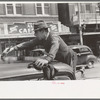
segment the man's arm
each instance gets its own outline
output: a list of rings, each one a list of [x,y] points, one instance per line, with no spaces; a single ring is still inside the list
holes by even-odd
[[[15,50],[19,50],[24,49],[31,48],[35,46],[40,44],[40,42],[36,37],[35,39],[25,42],[19,44],[15,46],[14,47]]]
[[[60,40],[58,36],[53,36],[52,39],[51,44],[52,42],[51,47],[49,53],[45,58],[47,60],[49,61],[47,62],[52,62],[50,61],[54,60],[55,57],[57,52],[58,52],[59,48],[60,42],[59,43]]]
[[[4,50],[2,54],[3,56],[3,54],[6,55],[14,50],[20,50],[24,49],[33,48],[35,46],[40,44],[41,42],[36,38],[34,38],[34,39],[27,42],[24,42],[17,45],[13,47],[10,47]]]

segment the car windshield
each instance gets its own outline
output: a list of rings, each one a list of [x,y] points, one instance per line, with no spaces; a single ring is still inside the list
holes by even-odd
[[[82,47],[84,48],[73,48],[73,50],[77,53],[90,53],[91,52],[88,48]]]
[[[80,53],[79,49],[73,49],[76,53]]]
[[[90,50],[87,48],[80,48],[80,51],[81,53],[88,52],[90,53]]]

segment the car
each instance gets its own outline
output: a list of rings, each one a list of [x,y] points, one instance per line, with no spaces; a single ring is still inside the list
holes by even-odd
[[[41,80],[39,81],[43,80],[44,76],[43,78],[43,71],[41,70],[36,70],[35,67],[31,68],[27,68],[29,67],[27,66],[35,60],[39,58],[37,57],[41,57],[39,55],[37,56],[36,54],[36,57],[25,57],[25,60],[23,61],[18,61],[17,57],[15,56],[5,56],[2,61],[2,59],[1,58],[0,65],[0,81],[12,81],[27,80],[31,80],[35,81],[34,80],[36,81]],[[71,67],[68,65],[61,62],[53,61],[52,64],[54,67],[55,68],[56,68],[58,72],[56,74],[54,78],[54,80],[76,80],[75,74],[74,73],[72,67]],[[40,54],[42,50],[43,53],[45,51],[41,49],[36,49],[38,50],[33,50],[32,52],[37,52],[39,51]],[[41,55],[44,56],[46,55]]]
[[[40,56],[45,55],[45,49],[43,49],[39,48],[41,49],[36,49],[32,50],[32,55],[35,56]]]
[[[0,77],[0,81],[18,81],[22,80],[20,81],[25,80],[23,81],[28,80],[36,81],[40,80],[39,81],[43,80],[43,71],[41,70],[37,70],[33,67],[34,68],[28,68],[28,65],[31,63],[27,62],[23,62],[17,63],[19,62],[14,62],[12,63],[1,63],[0,66],[0,74],[1,72]],[[68,65],[61,62],[54,61],[53,63],[52,61],[52,64],[58,71],[55,76],[54,80],[76,80],[75,75],[74,75],[72,67],[71,67]]]
[[[85,45],[69,45],[70,48],[74,50],[77,54],[78,59],[77,62],[77,67],[76,65],[77,68],[83,66],[90,68],[93,68],[95,63],[97,62],[97,57],[94,55],[92,50],[90,50],[92,49]],[[42,56],[47,54],[46,53],[44,49],[36,49],[32,51],[34,52],[32,53],[36,53],[37,51],[39,57],[41,54]]]
[[[93,53],[93,52],[88,46],[84,45],[70,45],[69,47],[73,49],[77,54],[78,59],[77,62],[77,67],[82,66],[80,65],[84,65],[89,68],[93,68],[95,63],[97,62],[97,58]]]

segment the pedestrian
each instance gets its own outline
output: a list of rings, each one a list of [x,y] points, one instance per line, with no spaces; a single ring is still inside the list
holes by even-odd
[[[48,31],[48,27],[49,28],[47,24],[44,21],[40,20],[42,21],[37,21],[34,25],[35,38],[29,41],[21,43],[13,47],[7,52],[5,53],[8,53],[14,50],[21,50],[29,48],[31,49],[35,46],[40,45],[44,46],[45,50],[47,53],[47,55],[46,56],[42,58],[38,58],[35,62],[36,65],[40,67],[44,66],[44,65],[53,61],[54,59],[67,64],[71,66],[72,67],[74,72],[75,72],[75,70],[77,59],[76,53],[70,48],[69,47],[62,39],[62,38],[54,33]]]

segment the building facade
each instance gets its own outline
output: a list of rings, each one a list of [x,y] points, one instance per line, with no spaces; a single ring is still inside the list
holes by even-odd
[[[58,19],[57,4],[53,3],[52,4],[48,3],[5,3],[3,4],[4,3],[0,4],[0,55],[2,52],[6,47],[15,45],[21,43],[21,42],[29,40],[35,37],[34,34],[34,22],[36,22],[38,20],[42,20],[46,21],[47,24],[51,26],[50,31],[58,32],[59,30],[58,31],[59,27],[58,29],[59,24]]]
[[[82,30],[83,40],[83,44],[88,45],[93,51],[96,56],[99,56],[100,55],[99,50],[100,52],[100,4],[98,3],[79,3],[81,4],[77,3],[67,3],[65,4],[58,4],[58,11],[59,9],[58,13],[60,16],[59,15],[59,20],[65,25],[70,27],[70,31],[73,33],[77,34],[79,36],[80,34],[80,30],[79,32],[80,28]],[[79,27],[79,24],[81,24],[81,27]],[[79,16],[80,14],[80,18]],[[76,40],[77,42],[77,39]]]
[[[31,39],[35,37],[34,34],[34,22],[36,22],[38,20],[43,20],[51,27],[50,30],[58,34],[61,34],[61,36],[65,40],[67,44],[78,44],[80,43],[79,28],[80,30],[79,24],[79,20],[80,22],[82,27],[81,27],[83,34],[83,42],[84,44],[89,46],[93,50],[94,54],[98,56],[100,53],[99,54],[100,48],[100,8],[99,3],[79,3],[81,4],[75,3],[4,3],[0,4],[0,55],[4,49],[9,46],[12,46]],[[80,7],[80,21],[79,18],[79,5]],[[29,52],[25,52],[26,55],[29,55]],[[63,32],[64,34],[63,36],[62,34]],[[18,53],[14,53],[17,54],[18,56]]]
[[[75,26],[78,31],[79,26],[78,28],[78,24],[79,25],[78,15],[79,11],[78,13],[79,7],[77,6],[80,6],[80,20],[83,36],[83,42],[84,44],[89,46],[93,51],[96,56],[100,56],[100,4],[98,3],[82,3],[78,5],[76,3],[74,6],[75,11],[74,15],[72,16],[74,28]],[[77,16],[76,19],[74,16]]]
[[[50,27],[50,31],[52,31],[59,35],[60,34],[67,34],[65,33],[71,34],[69,28],[62,24],[61,23],[58,18],[58,4],[56,3],[5,3],[3,4],[4,3],[0,4],[0,55],[2,52],[6,47],[13,46],[20,43],[31,39],[35,37],[34,34],[34,23],[39,20],[44,20]],[[30,54],[26,52],[25,52],[26,55]]]

